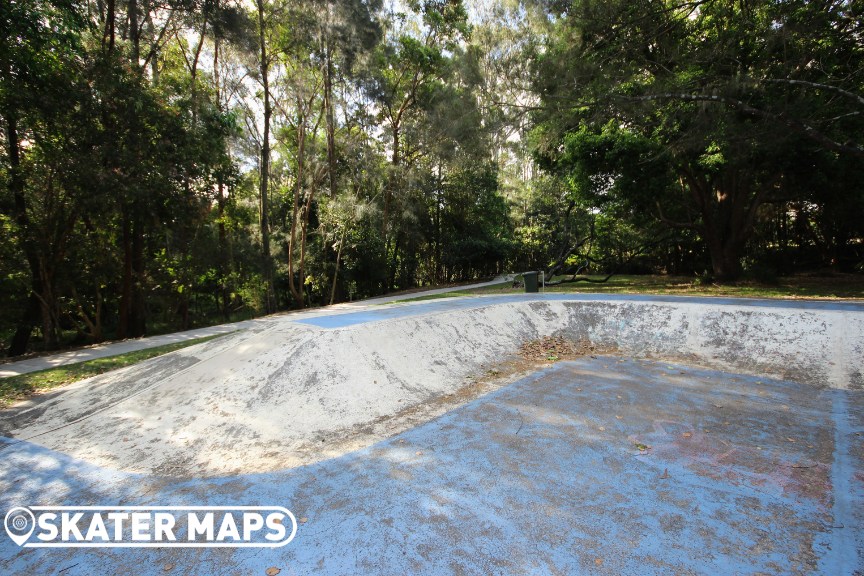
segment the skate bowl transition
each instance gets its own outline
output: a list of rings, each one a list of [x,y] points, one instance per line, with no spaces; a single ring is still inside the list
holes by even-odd
[[[0,412],[0,506],[21,505],[274,505],[291,509],[300,521],[295,540],[283,548],[267,551],[126,549],[110,551],[25,549],[0,538],[0,573],[81,573],[130,571],[134,573],[262,573],[273,566],[285,573],[593,574],[740,573],[861,574],[864,560],[864,303],[671,297],[542,294],[462,298],[268,317],[244,330],[48,393]],[[584,355],[539,365],[516,361],[521,346],[548,336],[581,343]]]

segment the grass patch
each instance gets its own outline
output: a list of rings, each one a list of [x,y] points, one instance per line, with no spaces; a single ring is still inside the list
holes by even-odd
[[[619,293],[746,297],[759,298],[813,298],[836,299],[864,299],[864,276],[847,274],[838,274],[831,276],[802,276],[782,277],[771,283],[765,283],[752,280],[745,280],[728,284],[705,284],[692,277],[679,276],[645,275],[631,276],[627,275],[615,276],[604,283],[573,283],[546,287],[546,292],[563,293]],[[514,289],[511,285],[496,285],[475,290],[473,294],[499,294],[521,292],[521,288]],[[602,275],[591,278],[602,279]]]
[[[384,306],[409,302],[432,300],[464,296],[476,295],[479,291],[460,291],[432,294],[394,301],[383,303],[378,305]],[[500,285],[505,286],[505,283]],[[506,285],[509,286],[509,282]]]
[[[219,334],[127,353],[63,366],[0,379],[0,408],[15,402],[35,393],[75,382],[113,370],[132,365],[154,357],[227,335]]]
[[[590,283],[586,282],[547,286],[545,291],[551,293],[615,293],[736,297],[793,299],[806,298],[837,299],[864,299],[864,276],[849,274],[837,274],[830,276],[803,276],[781,277],[769,283],[752,280],[744,280],[729,284],[706,284],[691,276],[637,275],[626,275],[614,276],[605,283]],[[393,302],[398,303],[464,296],[523,293],[525,288],[514,288],[510,282],[485,287],[424,296]],[[592,276],[594,280],[604,276]]]

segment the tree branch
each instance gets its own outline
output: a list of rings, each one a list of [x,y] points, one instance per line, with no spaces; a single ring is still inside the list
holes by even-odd
[[[152,58],[156,55],[163,45],[163,40],[174,15],[174,11],[172,8],[155,42],[152,44],[147,56],[143,62],[142,69],[146,68],[149,64]]]
[[[864,96],[859,95],[839,87],[827,84],[801,80],[787,79],[764,79],[763,82],[774,83],[782,83],[832,91],[857,101],[859,104],[864,105]]]
[[[661,93],[637,96],[612,95],[612,97],[627,100],[640,101],[677,100],[683,101],[716,103],[728,106],[750,115],[779,122],[801,133],[822,145],[826,148],[837,152],[841,152],[864,158],[864,147],[850,143],[843,144],[836,141],[807,124],[787,117],[782,114],[777,114],[756,108],[738,99],[724,96],[700,94],[676,93]]]

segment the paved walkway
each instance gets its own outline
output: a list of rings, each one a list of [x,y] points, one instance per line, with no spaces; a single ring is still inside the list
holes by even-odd
[[[18,375],[132,352],[214,335],[224,334],[249,328],[272,319],[274,315],[249,320],[230,323],[167,334],[107,343],[9,363],[0,364],[0,378]],[[286,314],[295,314],[312,317],[341,311],[354,312],[382,304],[421,297],[458,291],[476,289],[498,284],[512,279],[512,275],[498,277],[492,281],[467,285],[441,288],[374,298],[359,301],[312,309],[278,313],[278,315]]]

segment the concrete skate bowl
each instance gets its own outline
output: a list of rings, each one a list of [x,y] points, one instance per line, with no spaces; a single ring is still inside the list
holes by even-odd
[[[475,378],[515,354],[522,344],[552,334],[574,341],[588,341],[623,358],[652,358],[730,372],[790,380],[820,389],[864,389],[864,307],[857,304],[659,297],[581,297],[565,295],[486,297],[386,307],[377,310],[301,317],[278,316],[250,329],[70,386],[0,413],[0,433],[12,442],[30,442],[107,469],[172,477],[209,477],[278,470],[339,456],[421,424],[477,396],[477,392],[460,395]]]

